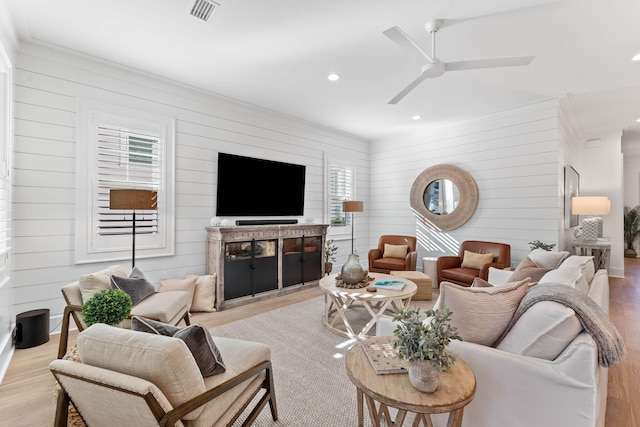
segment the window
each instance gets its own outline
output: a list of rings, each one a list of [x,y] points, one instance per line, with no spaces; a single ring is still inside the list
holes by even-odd
[[[76,208],[76,262],[81,263],[131,258],[133,210],[109,210],[109,189],[142,189],[157,191],[157,210],[135,211],[136,227],[136,258],[173,255],[174,251],[174,207],[173,180],[174,124],[172,119],[83,100],[80,109],[80,140],[78,144],[78,196]]]
[[[354,196],[354,177],[353,166],[349,164],[335,161],[330,161],[328,167],[329,218],[331,226],[330,230],[332,234],[341,233],[350,233],[350,229],[346,228],[351,225],[351,217],[342,211],[342,202],[345,200],[353,200]]]

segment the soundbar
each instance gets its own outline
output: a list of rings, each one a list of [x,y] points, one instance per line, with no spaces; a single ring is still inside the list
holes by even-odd
[[[295,219],[260,219],[256,220],[236,220],[236,225],[240,226],[247,225],[269,225],[292,224],[297,224],[299,220]]]

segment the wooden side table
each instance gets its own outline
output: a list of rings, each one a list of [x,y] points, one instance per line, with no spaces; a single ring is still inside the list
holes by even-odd
[[[387,425],[394,426],[402,426],[408,412],[416,413],[416,418],[411,426],[416,427],[422,425],[428,427],[432,426],[430,414],[443,413],[449,412],[448,427],[461,427],[464,407],[471,402],[475,394],[476,384],[475,376],[472,370],[459,356],[449,372],[442,372],[439,387],[434,393],[424,393],[417,390],[410,384],[407,374],[377,375],[363,350],[361,345],[357,343],[346,353],[346,370],[348,376],[357,389],[358,427],[364,426],[363,399],[366,401],[370,417],[374,426],[379,427],[383,418],[387,420]],[[398,412],[395,421],[391,418],[388,407],[398,408]]]
[[[593,256],[596,270],[603,269],[609,270],[610,261],[611,243],[610,238],[600,238],[594,241],[585,241],[575,240],[571,242],[571,246],[576,255],[589,256]]]
[[[417,285],[417,291],[412,299],[417,301],[432,300],[432,278],[425,274],[419,271],[391,271],[390,275],[398,277],[409,280],[413,282]]]

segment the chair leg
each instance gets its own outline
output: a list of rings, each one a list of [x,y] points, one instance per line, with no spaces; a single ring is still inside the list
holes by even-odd
[[[69,325],[70,321],[71,311],[68,306],[66,306],[63,315],[63,322],[61,327],[61,331],[59,345],[58,354],[57,358],[61,360],[64,356],[67,350],[69,331]]]
[[[267,392],[270,396],[269,400],[269,404],[272,417],[273,420],[277,422],[278,418],[276,401],[276,397],[274,388],[273,377],[271,368],[266,369],[266,377],[265,382],[267,386]]]
[[[54,422],[54,427],[66,427],[68,419],[68,411],[70,400],[68,395],[62,387],[59,392],[56,406],[56,410]]]
[[[184,316],[183,318],[186,325],[189,326],[190,326],[190,317],[189,319],[190,313],[187,311]]]

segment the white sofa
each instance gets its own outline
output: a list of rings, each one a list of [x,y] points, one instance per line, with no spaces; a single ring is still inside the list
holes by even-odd
[[[462,341],[455,341],[450,344],[450,349],[464,360],[473,370],[476,376],[477,387],[474,399],[464,410],[463,427],[531,426],[560,427],[574,426],[587,427],[604,427],[607,392],[608,369],[598,364],[598,351],[595,340],[582,329],[573,310],[552,301],[543,301],[536,310],[530,309],[519,320],[496,348]],[[609,281],[607,271],[603,270],[594,273],[590,265],[592,278],[588,283],[588,294],[608,315],[609,301]],[[493,269],[489,277],[489,283],[496,285],[507,282],[512,272]],[[378,322],[378,335],[392,335],[394,326],[389,318]],[[517,348],[519,344],[512,344],[528,340],[527,334],[537,335],[535,344]],[[433,416],[434,426],[446,426],[446,416]],[[556,356],[543,355],[555,346],[560,353]],[[540,357],[522,354],[540,354]]]

